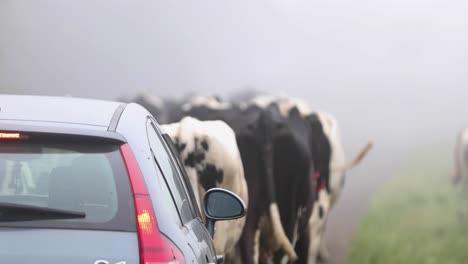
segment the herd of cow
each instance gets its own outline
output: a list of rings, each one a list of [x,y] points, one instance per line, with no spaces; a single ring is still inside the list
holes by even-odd
[[[325,260],[328,254],[322,242],[328,214],[336,202],[344,185],[346,171],[359,163],[371,148],[372,142],[367,143],[353,160],[346,161],[337,122],[333,116],[325,112],[312,110],[303,100],[284,96],[260,95],[246,95],[226,100],[210,96],[206,97],[194,96],[181,99],[164,99],[148,94],[141,94],[130,100],[146,107],[157,119],[173,140],[185,168],[200,207],[205,191],[214,187],[221,187],[232,191],[240,196],[247,204],[248,210],[245,218],[233,221],[216,223],[216,231],[214,241],[217,252],[225,255],[225,263],[315,263],[320,258]]]

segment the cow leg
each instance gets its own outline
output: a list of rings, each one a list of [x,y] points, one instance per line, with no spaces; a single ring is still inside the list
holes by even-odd
[[[330,254],[327,247],[323,236],[324,236],[322,233],[322,240],[321,238],[320,246],[318,254],[318,259],[321,263],[325,263],[328,262],[330,255]]]
[[[260,233],[261,235],[260,229],[257,229],[254,234],[253,253],[254,251],[252,262],[253,263],[257,264],[259,262],[260,258]]]
[[[461,212],[460,212],[463,219],[466,219],[468,215],[468,179],[466,179],[466,175],[463,175],[464,179],[462,180],[464,181],[463,186],[463,191],[462,189],[463,196],[461,208]]]
[[[317,263],[318,255],[321,239],[322,238],[318,235],[311,238],[311,241],[309,245],[308,256],[308,264],[315,264]]]
[[[310,237],[310,242],[308,246],[308,263],[313,264],[317,263],[318,255],[319,257],[319,252],[322,241],[323,232],[325,223],[325,215],[324,210],[319,200],[314,204],[314,208],[308,225],[310,232],[309,239]]]
[[[254,212],[250,213],[248,212],[245,226],[240,239],[239,242],[241,254],[242,263],[249,264],[258,264],[260,256],[260,230],[258,226],[258,217],[254,217]]]
[[[462,157],[460,163],[460,167],[461,169],[459,173],[461,174],[461,179],[463,186],[464,199],[463,200],[463,213],[465,218],[467,217],[468,213],[468,147],[467,145],[463,145],[464,152],[463,150],[462,155]]]
[[[320,233],[321,241],[320,240],[320,245],[318,253],[318,260],[320,260],[320,262],[325,263],[327,262],[330,256],[325,240],[325,234],[326,226],[326,222],[325,222],[322,229]]]
[[[310,237],[311,233],[309,228],[306,229],[298,240],[295,246],[295,250],[297,254],[298,258],[296,262],[293,263],[297,264],[304,264],[311,263],[307,260],[309,260],[309,255],[310,241],[311,243]]]
[[[461,203],[459,206],[458,212],[458,216],[463,220],[467,219],[468,213],[468,177],[467,168],[462,164],[460,172],[461,181],[462,195]]]

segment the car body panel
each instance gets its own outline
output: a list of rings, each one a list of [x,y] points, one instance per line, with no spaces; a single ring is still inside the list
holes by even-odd
[[[27,132],[50,133],[68,135],[87,136],[92,137],[112,139],[124,143],[126,142],[125,138],[121,135],[115,132],[108,130],[106,126],[92,126],[81,124],[59,123],[36,121],[7,120],[0,120],[0,132],[7,132],[9,131],[14,132]]]
[[[99,260],[104,260],[110,263],[116,263],[124,261],[127,264],[135,264],[139,263],[138,238],[136,232],[123,232],[87,230],[52,229],[22,228],[0,228],[0,263],[21,263],[25,264],[29,263],[40,264],[75,264],[88,263],[93,264]]]
[[[89,126],[103,126],[108,127],[116,110],[121,103],[109,101],[105,101],[90,99],[54,97],[48,96],[29,96],[7,95],[0,95],[0,119],[5,120],[44,121],[58,123],[62,123],[85,124]]]

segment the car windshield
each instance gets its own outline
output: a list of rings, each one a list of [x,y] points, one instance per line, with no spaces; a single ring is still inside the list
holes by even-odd
[[[0,203],[31,206],[77,212],[83,212],[86,216],[70,219],[28,219],[27,223],[14,223],[20,225],[41,225],[40,222],[45,222],[49,225],[71,227],[95,227],[118,220],[120,201],[124,211],[133,209],[128,202],[130,195],[128,184],[123,184],[127,179],[125,169],[118,146],[109,144],[83,143],[68,143],[8,142],[0,142]],[[125,220],[130,218],[125,216]]]

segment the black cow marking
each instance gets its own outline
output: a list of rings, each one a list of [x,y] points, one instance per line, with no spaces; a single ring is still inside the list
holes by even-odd
[[[187,157],[184,162],[185,165],[194,168],[196,165],[197,164],[201,163],[205,158],[205,153],[200,153],[190,152],[187,156]]]
[[[176,143],[175,145],[178,152],[180,153],[186,148],[187,144],[185,143]]]
[[[199,173],[200,179],[199,177],[199,181],[205,190],[208,190],[217,186],[221,183],[222,183],[224,176],[224,171],[221,169],[217,169],[214,165],[210,164],[207,164],[205,168]]]
[[[206,151],[208,151],[209,147],[209,146],[206,140],[203,140],[201,143],[202,148]]]
[[[324,210],[322,206],[323,205],[319,205],[319,217],[321,220],[324,216]]]

